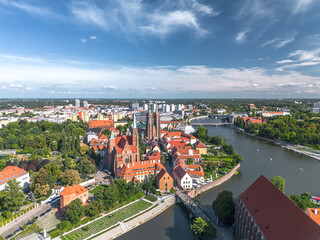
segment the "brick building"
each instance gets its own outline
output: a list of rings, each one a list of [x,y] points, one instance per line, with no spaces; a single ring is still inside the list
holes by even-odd
[[[263,240],[284,240],[288,239],[295,240],[300,240],[304,239],[313,240],[320,240],[320,227],[294,203],[265,177],[262,175],[244,192],[239,197],[236,202],[235,221],[235,239],[240,240],[244,239]]]
[[[87,200],[88,200],[89,192],[87,189],[80,185],[72,186],[67,185],[64,189],[60,194],[60,208],[63,208],[70,204],[73,200],[78,199],[80,199],[83,204],[86,204]]]
[[[147,122],[146,129],[146,137],[150,139],[160,141],[161,135],[161,134],[160,115],[158,111],[152,112],[149,107],[149,110],[146,117],[146,124]]]
[[[156,182],[159,190],[162,191],[170,191],[173,187],[173,179],[164,168],[156,175]]]

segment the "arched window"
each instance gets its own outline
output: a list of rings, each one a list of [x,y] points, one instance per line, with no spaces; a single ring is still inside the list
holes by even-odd
[[[126,164],[127,163],[131,162],[129,160],[129,156],[127,156],[125,160]]]

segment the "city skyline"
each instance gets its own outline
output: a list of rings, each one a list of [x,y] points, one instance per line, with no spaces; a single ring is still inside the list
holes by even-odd
[[[177,2],[163,1],[58,1],[53,2],[32,0],[27,2],[14,0],[0,0],[1,37],[0,42],[0,95],[4,98],[154,98],[160,99],[173,98],[310,98],[320,97],[320,32],[315,27],[320,20],[318,11],[320,4],[313,0],[276,1],[244,0],[231,4],[220,0],[211,1],[182,0]]]

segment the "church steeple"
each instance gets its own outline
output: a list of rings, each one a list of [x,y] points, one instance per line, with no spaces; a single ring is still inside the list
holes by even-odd
[[[132,125],[134,130],[135,129],[137,128],[136,120],[136,117],[134,113],[133,115],[133,125]]]

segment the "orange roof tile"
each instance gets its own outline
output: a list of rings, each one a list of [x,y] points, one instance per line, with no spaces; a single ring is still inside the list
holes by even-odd
[[[307,208],[305,212],[309,217],[319,225],[320,225],[320,208]],[[317,214],[316,215],[315,210],[317,210]]]
[[[28,174],[28,172],[18,167],[14,166],[6,166],[0,173],[0,185],[4,184],[11,180],[15,179],[21,176]]]
[[[75,194],[76,196],[86,192],[88,192],[88,190],[82,186],[81,185],[71,186],[67,185],[64,189],[60,194],[62,196],[66,196],[70,195]]]

